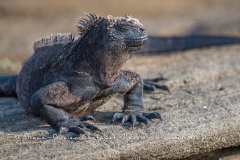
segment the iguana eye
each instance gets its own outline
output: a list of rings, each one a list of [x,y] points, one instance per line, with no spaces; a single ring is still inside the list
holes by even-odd
[[[124,32],[128,31],[128,27],[124,26],[122,26],[121,28],[120,26],[120,31],[123,32]]]

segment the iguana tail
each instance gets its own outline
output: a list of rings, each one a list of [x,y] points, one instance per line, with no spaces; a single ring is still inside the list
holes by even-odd
[[[19,75],[1,75],[0,78],[0,97],[17,97],[16,90],[16,84],[17,76]]]
[[[149,36],[148,41],[144,46],[138,53],[151,53],[156,52],[154,53],[161,52],[179,51],[186,50],[196,48],[206,47],[211,46],[215,46],[231,44],[235,44],[240,43],[240,37],[228,36],[205,35],[204,35],[191,35],[187,36],[181,36],[163,37],[159,37]]]

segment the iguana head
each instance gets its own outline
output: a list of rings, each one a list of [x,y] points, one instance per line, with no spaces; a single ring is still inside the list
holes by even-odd
[[[142,24],[140,23],[138,19],[133,18],[132,16],[118,17],[114,17],[110,15],[106,18],[99,16],[94,15],[96,14],[90,14],[86,13],[89,19],[80,19],[79,24],[77,27],[79,31],[80,36],[83,37],[86,35],[88,38],[85,39],[94,39],[95,36],[99,36],[95,38],[99,44],[102,40],[105,44],[107,43],[116,44],[117,46],[121,46],[121,48],[124,48],[131,52],[132,51],[139,50],[147,40],[147,35],[146,30]]]
[[[120,41],[124,43],[130,51],[132,51],[140,49],[147,40],[147,34],[145,29],[138,19],[136,19],[131,16],[120,17],[116,17],[108,16],[107,18],[109,21],[108,29],[110,32],[110,39],[114,41]]]

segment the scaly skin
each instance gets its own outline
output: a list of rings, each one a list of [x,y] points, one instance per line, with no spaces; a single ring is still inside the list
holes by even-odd
[[[159,113],[155,112],[151,113],[143,113],[144,108],[142,103],[143,87],[143,83],[141,77],[136,73],[130,71],[122,70],[122,66],[127,60],[131,52],[139,50],[147,40],[147,35],[144,27],[138,20],[129,16],[123,17],[114,17],[108,16],[108,18],[98,17],[92,14],[88,14],[89,20],[80,20],[80,25],[78,27],[81,37],[75,41],[60,44],[46,43],[43,45],[36,43],[35,48],[35,53],[25,63],[17,79],[17,94],[20,104],[29,112],[40,116],[44,119],[54,128],[62,134],[69,131],[84,134],[86,128],[94,130],[100,130],[95,126],[82,121],[94,118],[89,116],[81,117],[77,116],[86,114],[94,110],[106,102],[116,93],[124,94],[124,106],[121,112],[114,115],[112,120],[122,119],[122,123],[129,120],[133,126],[139,121],[148,124],[148,118],[161,118]]]

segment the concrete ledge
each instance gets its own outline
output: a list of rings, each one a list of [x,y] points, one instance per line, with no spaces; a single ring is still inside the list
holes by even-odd
[[[39,118],[27,114],[17,103],[15,99],[0,98],[0,118],[1,122],[0,135],[0,154],[2,159],[25,159],[29,158],[60,159],[166,159],[173,159],[182,158],[227,147],[240,145],[240,63],[239,58],[240,46],[223,47],[193,50],[179,54],[133,57],[127,64],[125,68],[137,71],[145,78],[155,77],[162,74],[170,80],[165,82],[171,89],[171,95],[161,93],[151,94],[145,94],[144,101],[146,111],[160,111],[163,117],[163,122],[161,123],[156,120],[151,121],[151,127],[147,128],[143,125],[138,125],[133,131],[129,130],[127,126],[122,127],[116,124],[110,125],[110,117],[114,111],[119,111],[122,105],[122,101],[121,96],[117,96],[108,103],[97,110],[94,114],[99,122],[95,124],[103,130],[103,134],[95,133],[89,133],[85,136],[76,137],[76,135],[70,133],[65,136],[60,136],[56,137],[56,133],[52,128]]]

